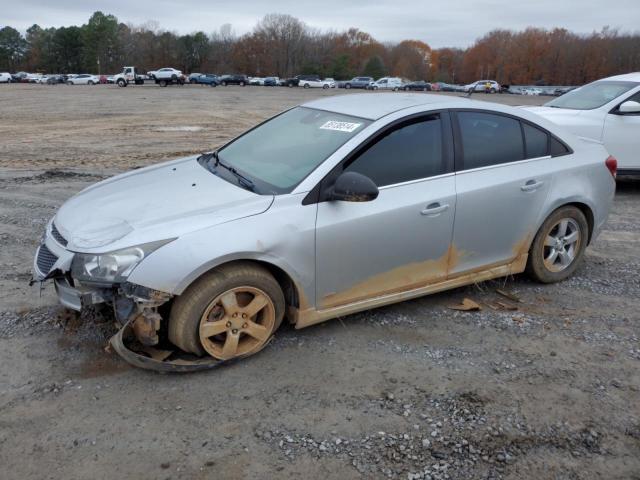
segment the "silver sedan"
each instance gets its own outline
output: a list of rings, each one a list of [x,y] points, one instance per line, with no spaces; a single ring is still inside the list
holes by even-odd
[[[424,94],[336,95],[287,110],[234,139],[216,151],[135,170],[91,186],[65,203],[48,225],[34,262],[35,281],[53,280],[61,303],[76,311],[96,303],[114,304],[117,320],[130,326],[141,344],[224,361],[253,354],[264,348],[285,318],[299,329],[328,319],[456,287],[525,271],[540,282],[558,282],[570,276],[581,263],[586,246],[599,234],[611,207],[615,189],[616,162],[598,142],[579,139],[551,122],[524,110],[461,98]]]

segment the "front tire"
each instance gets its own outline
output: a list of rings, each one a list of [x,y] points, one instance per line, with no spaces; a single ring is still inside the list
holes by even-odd
[[[127,82],[123,79],[119,79],[117,83],[118,86],[121,87],[125,87],[127,86]]]
[[[536,280],[543,283],[554,283],[564,280],[573,274],[583,259],[589,236],[589,228],[587,220],[581,210],[573,206],[565,206],[554,211],[545,221],[540,228],[530,248],[526,271]]]
[[[281,323],[285,313],[285,301],[281,288],[273,276],[264,267],[248,262],[242,262],[217,268],[201,277],[176,299],[171,309],[169,321],[169,340],[183,350],[199,355],[208,354],[216,359],[227,360],[232,358],[248,356],[261,350],[268,342]]]
[[[159,82],[159,86],[162,87],[166,87],[168,83],[167,82],[166,80],[160,80]]]

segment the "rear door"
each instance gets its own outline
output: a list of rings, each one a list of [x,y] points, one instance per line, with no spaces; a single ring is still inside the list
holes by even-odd
[[[423,286],[446,278],[456,201],[454,176],[452,170],[452,152],[451,131],[447,113],[435,113],[406,120],[386,130],[332,172],[324,182],[329,186],[342,171],[354,171],[370,177],[379,187],[379,197],[369,202],[320,201],[317,212],[316,235],[316,288],[317,308],[321,310]]]
[[[603,133],[603,142],[610,154],[614,156],[618,162],[618,168],[622,170],[627,169],[640,170],[640,114],[634,113],[621,113],[616,109],[606,115]],[[640,91],[629,98],[624,101],[630,101],[640,102]]]
[[[544,131],[517,118],[488,111],[475,110],[453,112],[456,141],[456,177],[457,203],[453,239],[456,259],[452,260],[450,276],[490,266],[497,266],[509,263],[527,252],[530,242],[535,234],[536,223],[550,186],[550,160],[551,137]]]

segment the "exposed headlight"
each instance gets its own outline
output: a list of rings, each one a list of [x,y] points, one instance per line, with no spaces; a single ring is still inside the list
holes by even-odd
[[[120,283],[124,281],[133,270],[143,259],[162,246],[175,239],[169,239],[127,248],[117,251],[100,254],[94,254],[76,253],[73,258],[71,271],[73,277],[79,280],[112,283]]]

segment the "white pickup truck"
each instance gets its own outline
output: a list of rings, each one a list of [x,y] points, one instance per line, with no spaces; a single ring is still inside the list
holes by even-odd
[[[140,74],[136,71],[136,67],[132,66],[125,66],[122,72],[118,74],[113,77],[113,83],[117,84],[120,87],[126,87],[130,83],[134,83],[135,85],[139,85],[144,84],[144,80]]]

